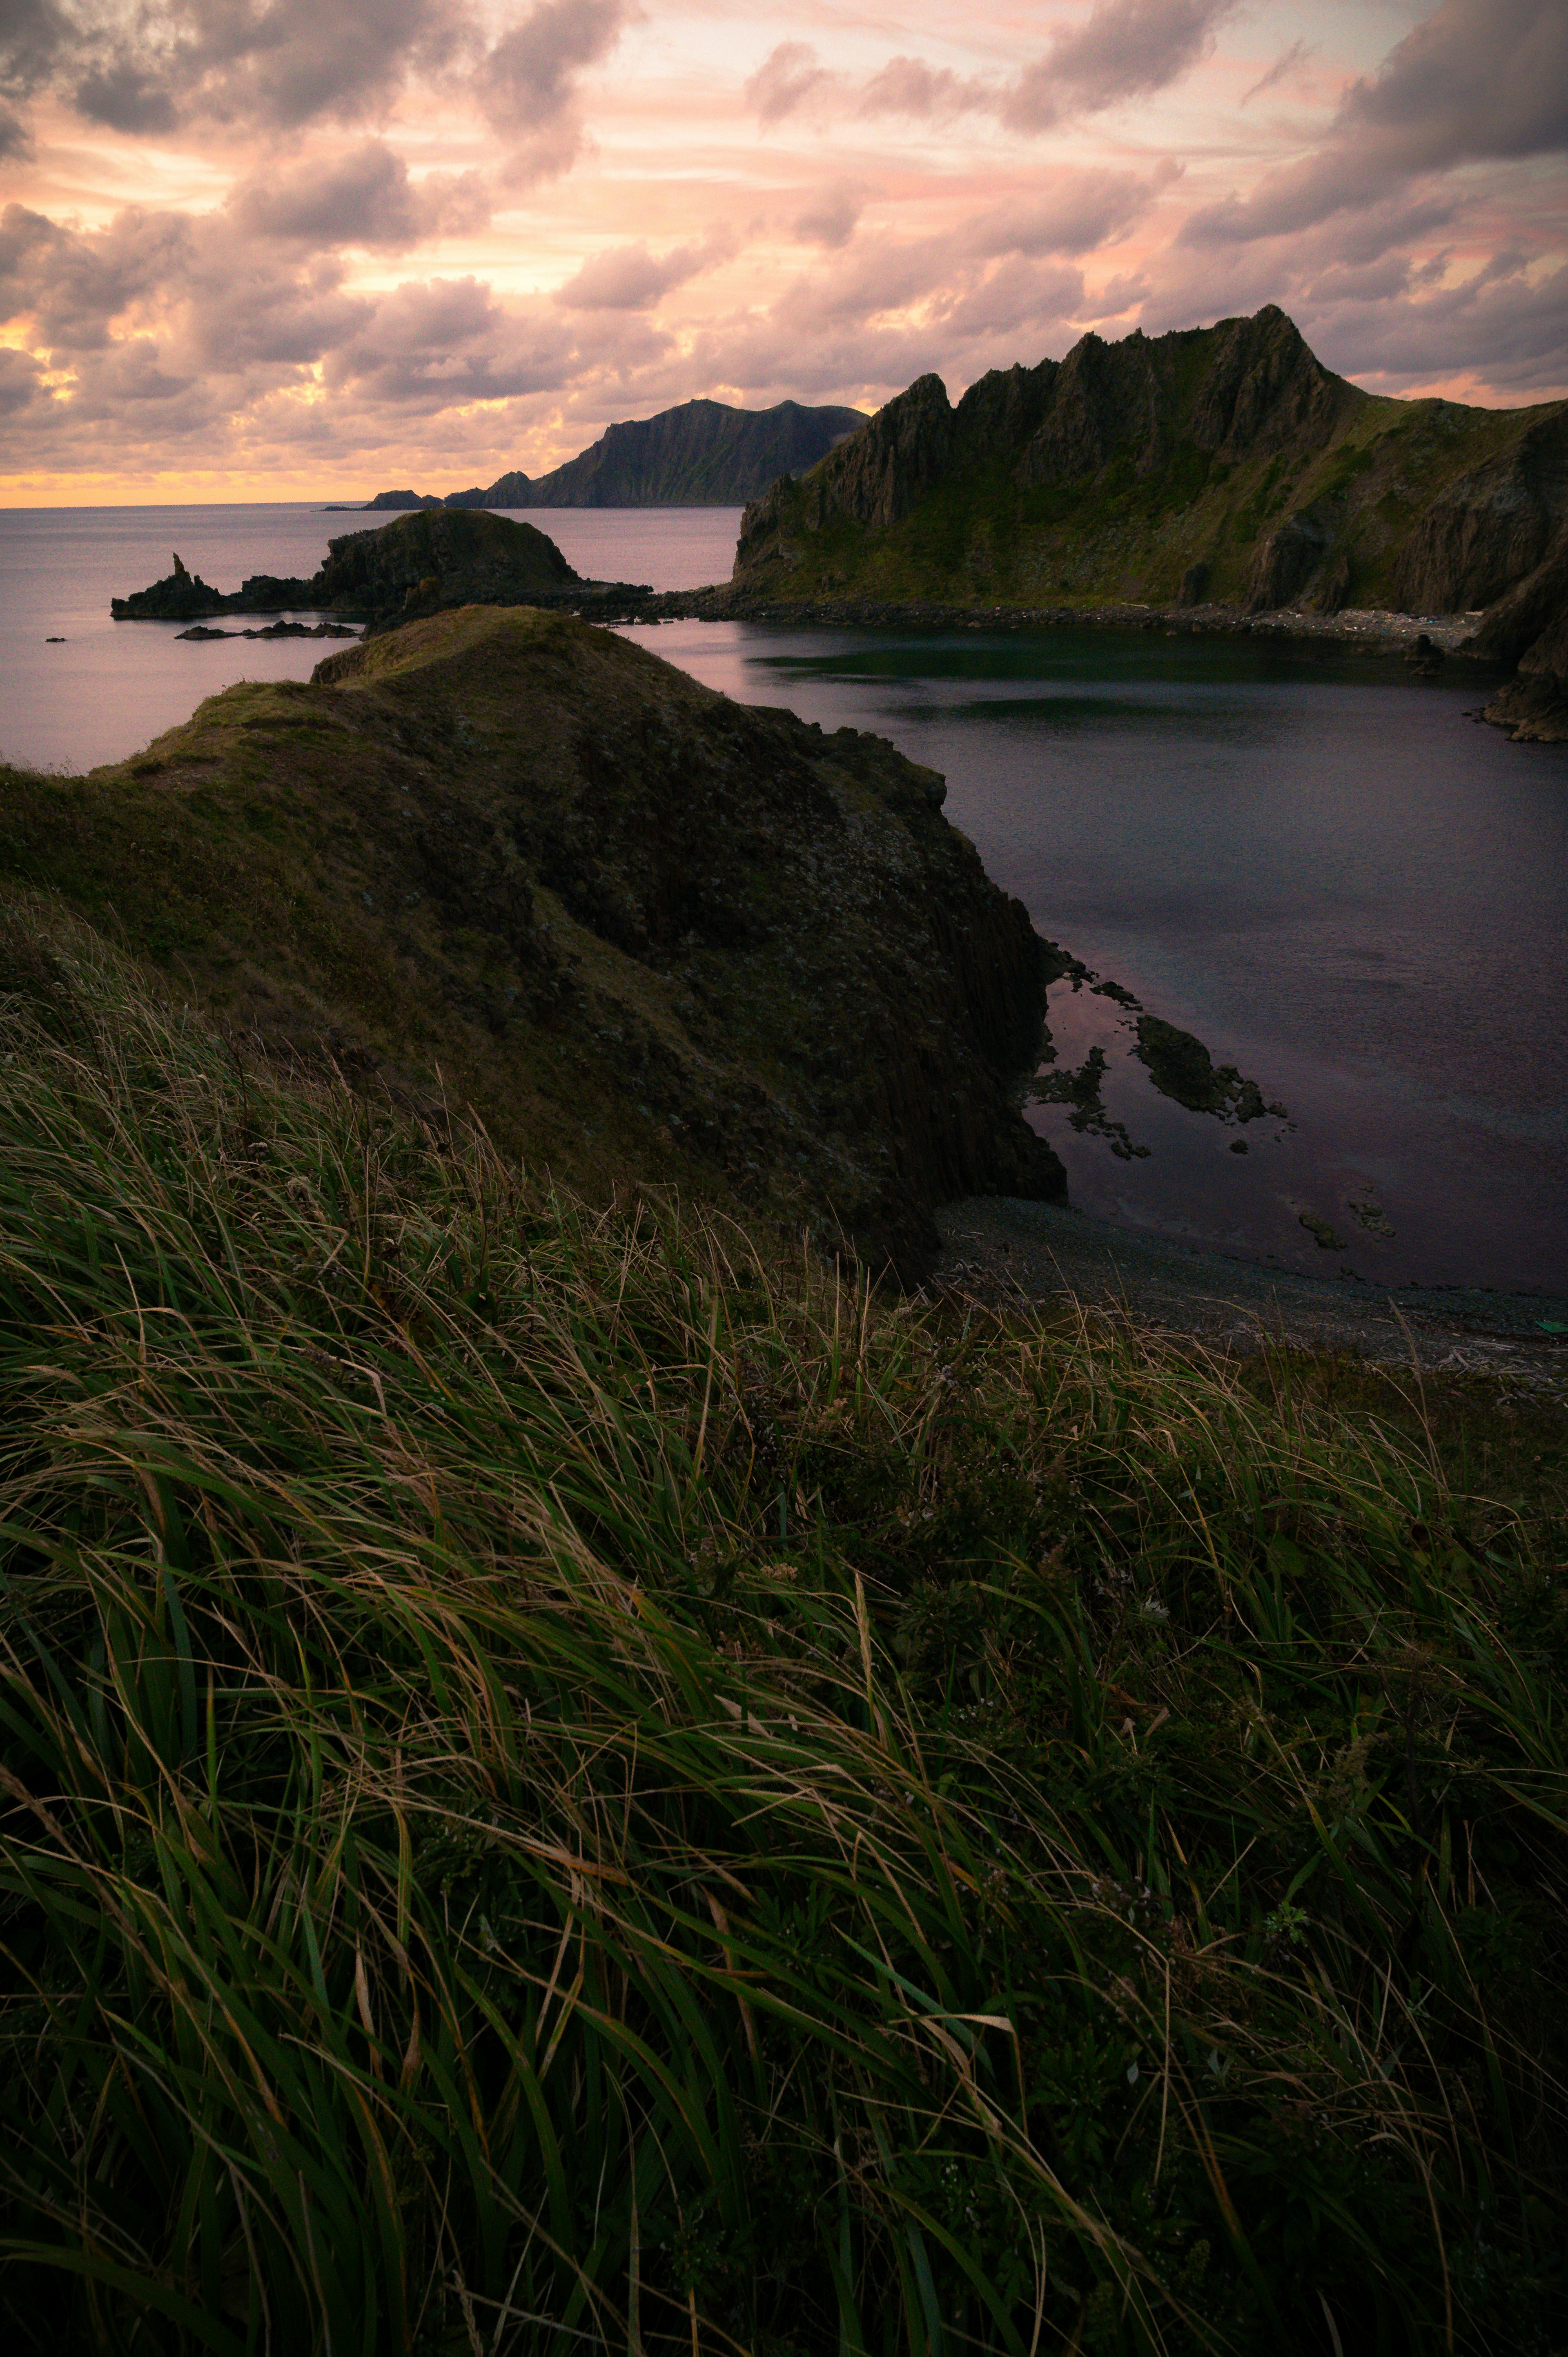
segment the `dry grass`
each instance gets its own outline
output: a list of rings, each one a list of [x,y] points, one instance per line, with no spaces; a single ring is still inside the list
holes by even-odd
[[[769,1262],[736,1230],[653,1198],[599,1213],[539,1189],[488,1146],[263,1073],[156,1005],[91,935],[51,922],[50,939],[13,935],[0,1091],[0,2247],[22,2346],[134,2352],[875,2351],[1552,2349],[1563,2309],[1563,1615],[1547,1503],[1464,1497],[1423,1430],[1090,1324],[1065,1336],[883,1303],[810,1260]]]

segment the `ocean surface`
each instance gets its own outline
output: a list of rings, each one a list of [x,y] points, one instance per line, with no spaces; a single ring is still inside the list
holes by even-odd
[[[306,678],[333,646],[312,640],[182,641],[179,623],[113,622],[109,602],[171,573],[173,554],[216,589],[230,594],[254,572],[309,577],[325,558],[330,538],[393,522],[396,511],[367,515],[304,505],[233,505],[0,511],[0,761],[76,770],[119,759],[188,717],[201,698],[242,679]],[[512,511],[547,532],[585,578],[629,578],[660,589],[690,588],[729,576],[740,510]],[[228,616],[214,627],[236,630],[279,616]]]
[[[1376,1288],[1412,1283],[1568,1289],[1568,750],[1516,745],[1466,716],[1477,685],[1316,649],[1101,631],[906,633],[681,623],[630,630],[635,640],[743,701],[783,704],[825,726],[871,727],[948,777],[947,812],[1044,933],[1235,1066],[1285,1112],[1234,1128],[1163,1099],[1131,1053],[1133,1017],[1116,999],[1063,983],[1050,994],[1058,1071],[1105,1052],[1104,1110],[1143,1153],[1128,1159],[1048,1103],[1031,1114],[1066,1160],[1074,1203],[1132,1227]],[[109,623],[107,598],[167,572],[171,549],[220,588],[254,570],[308,573],[351,518],[296,507],[0,513],[0,756],[74,770],[126,754],[234,677],[306,676],[324,650],[313,641],[177,643],[171,627]],[[583,573],[677,588],[728,576],[736,511],[550,511],[533,517]]]

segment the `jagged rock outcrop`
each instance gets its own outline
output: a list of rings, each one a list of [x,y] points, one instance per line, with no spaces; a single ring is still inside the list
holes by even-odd
[[[877,603],[1127,603],[1191,605],[1198,580],[1207,599],[1252,613],[1298,603],[1332,612],[1350,602],[1445,613],[1488,602],[1536,565],[1568,505],[1568,404],[1509,413],[1375,399],[1323,367],[1284,313],[1271,305],[1255,316],[1156,338],[1082,339],[1062,361],[992,372],[951,405],[939,378],[923,377],[800,480],[776,482],[743,516],[733,579],[736,589],[767,603],[862,596]]]
[[[112,610],[115,619],[139,619],[196,622],[229,610],[224,597],[198,576],[190,573],[175,552],[171,574],[128,598],[112,600]]]
[[[402,515],[392,524],[333,538],[322,567],[309,579],[252,575],[232,594],[220,593],[180,570],[150,588],[111,602],[114,619],[204,620],[226,614],[306,610],[348,615],[379,629],[415,612],[433,611],[469,604],[605,603],[621,606],[646,594],[629,585],[584,583],[552,540],[528,522],[489,513],[436,509]]]
[[[134,761],[82,780],[37,779],[0,808],[0,869],[116,909],[124,938],[167,960],[217,1018],[282,1052],[320,1055],[434,1108],[472,1103],[500,1144],[585,1188],[637,1180],[689,1185],[834,1239],[845,1232],[866,1261],[919,1277],[936,1246],[932,1206],[974,1191],[1059,1197],[1062,1166],[1021,1116],[1014,1088],[1040,1059],[1046,985],[1064,966],[942,815],[943,782],[880,739],[846,729],[829,736],[780,709],[741,707],[618,636],[550,613],[468,608],[362,641],[319,664],[312,681],[232,687]]]

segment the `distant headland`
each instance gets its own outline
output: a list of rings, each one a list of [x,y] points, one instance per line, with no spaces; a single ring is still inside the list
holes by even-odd
[[[571,460],[537,478],[510,469],[486,489],[469,488],[440,498],[409,490],[383,490],[364,504],[364,511],[437,509],[745,505],[782,476],[800,474],[867,422],[864,412],[841,406],[808,407],[789,399],[763,411],[749,411],[710,400],[693,400],[643,420],[612,424],[599,439]]]
[[[1526,739],[1568,738],[1568,402],[1504,411],[1373,396],[1322,366],[1285,313],[1270,305],[1255,315],[1153,339],[1084,337],[1064,359],[984,375],[953,405],[940,378],[924,375],[872,417],[788,403],[758,414],[698,402],[609,432],[590,450],[537,483],[519,475],[444,502],[388,491],[371,505],[414,512],[331,544],[328,561],[310,582],[256,577],[228,597],[178,573],[113,606],[118,618],[203,620],[225,612],[310,608],[387,627],[406,615],[470,602],[564,604],[594,618],[769,619],[835,624],[1131,623],[1177,629],[1294,630],[1398,646],[1434,671],[1454,651],[1512,673],[1484,716]],[[717,499],[766,459],[772,479],[745,505],[730,582],[658,596],[626,583],[583,584],[551,541],[527,525],[466,512],[489,503],[622,506]]]

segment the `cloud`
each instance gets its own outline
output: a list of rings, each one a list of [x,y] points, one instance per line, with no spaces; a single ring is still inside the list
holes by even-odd
[[[791,225],[792,235],[800,242],[816,243],[832,251],[845,245],[855,231],[864,209],[865,191],[857,182],[841,180],[822,188],[815,202],[796,217]]]
[[[254,180],[239,188],[229,199],[231,218],[243,235],[322,248],[343,245],[400,250],[442,233],[467,233],[485,225],[490,215],[489,197],[478,174],[433,175],[415,184],[403,159],[380,141],[369,138],[348,152],[297,172],[286,179]]]
[[[1071,267],[1014,254],[944,308],[940,314],[945,330],[962,339],[1005,334],[1029,336],[1028,358],[1037,359],[1042,340],[1060,339],[1066,321],[1080,313],[1084,294],[1081,274]]]
[[[1238,0],[1100,0],[1078,29],[1058,35],[1045,57],[1026,67],[1006,95],[1001,113],[1007,127],[1026,132],[1043,132],[1067,114],[1100,112],[1130,98],[1150,94],[1172,82],[1211,50],[1218,24],[1234,10]]]
[[[8,347],[0,346],[0,415],[12,416],[47,398],[41,383],[38,364],[31,355]]]
[[[810,44],[792,40],[779,44],[743,86],[746,103],[764,125],[777,123],[826,91],[837,80],[821,62],[818,53]]]
[[[168,130],[178,120],[197,114],[257,127],[290,129],[319,118],[350,121],[384,113],[411,73],[428,73],[451,65],[477,38],[467,0],[151,0],[117,37],[88,18],[63,54],[76,68],[72,102],[87,118],[129,133]]]
[[[1315,47],[1298,38],[1276,59],[1242,96],[1240,104],[1245,106],[1251,99],[1278,85],[1314,53]]]
[[[675,248],[662,257],[654,257],[643,243],[606,250],[587,260],[571,278],[554,291],[553,299],[564,307],[585,310],[631,311],[650,308],[667,292],[730,257],[734,242],[723,238]]]
[[[63,228],[46,216],[12,202],[0,212],[0,320],[33,319],[38,340],[46,348],[78,353],[107,344],[112,323],[160,288],[182,279],[189,266],[197,240],[190,221],[178,212],[132,208],[123,211],[104,231],[88,235]]]
[[[538,0],[526,17],[500,38],[488,55],[477,77],[477,91],[487,116],[497,128],[508,133],[537,133],[552,124],[572,103],[578,74],[610,55],[628,24],[639,13],[633,0]]]
[[[965,242],[972,252],[985,255],[1007,253],[1079,255],[1122,236],[1145,214],[1159,193],[1181,177],[1182,167],[1168,159],[1158,166],[1147,179],[1132,173],[1094,167],[1060,175],[1036,196],[977,216],[968,228]]]
[[[383,119],[410,81],[467,91],[493,126],[509,137],[538,135],[571,110],[580,72],[607,57],[639,10],[636,0],[539,0],[487,48],[475,0],[143,0],[139,6],[104,9],[87,0],[5,0],[6,22],[0,33],[0,94],[20,101],[50,87],[88,121],[130,135],[164,135],[200,119],[262,132],[293,131],[316,121],[354,122]]]
[[[1268,174],[1247,199],[1230,197],[1194,215],[1183,233],[1187,242],[1211,246],[1284,234],[1313,226],[1343,210],[1366,206],[1412,177],[1479,161],[1511,160],[1568,150],[1568,12],[1559,0],[1444,0],[1444,5],[1397,45],[1372,78],[1357,81],[1347,91],[1325,145],[1300,162]]]
[[[896,55],[864,88],[857,112],[865,116],[892,113],[924,119],[937,118],[998,102],[995,89],[978,78],[961,78],[950,68],[934,68],[917,56]]]
[[[27,124],[10,106],[0,102],[0,161],[27,159],[32,154],[33,143]]]

